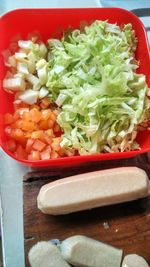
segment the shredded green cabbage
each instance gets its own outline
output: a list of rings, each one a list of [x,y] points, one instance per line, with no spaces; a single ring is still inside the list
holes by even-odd
[[[61,144],[65,148],[70,148],[76,150],[81,154],[87,154],[105,152],[112,152],[139,149],[139,145],[134,141],[136,137],[138,125],[148,120],[150,103],[146,96],[148,88],[143,74],[138,74],[135,72],[138,67],[138,63],[135,59],[134,53],[137,45],[137,39],[130,23],[121,28],[114,24],[110,24],[105,21],[99,21],[97,20],[90,25],[85,27],[84,31],[75,30],[66,37],[64,36],[61,41],[54,39],[49,39],[48,44],[50,50],[48,56],[48,77],[46,85],[52,98],[61,109],[58,118],[58,122],[64,131]]]

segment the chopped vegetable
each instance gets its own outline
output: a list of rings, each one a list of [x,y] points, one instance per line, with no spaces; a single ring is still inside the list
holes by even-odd
[[[34,91],[34,90],[29,89],[25,91],[19,95],[19,99],[24,102],[31,105],[36,103],[38,98],[38,91]]]
[[[66,37],[62,38],[61,43],[53,40],[49,40],[49,44],[51,49],[49,53],[49,64],[51,67],[48,76],[47,86],[52,97],[60,108],[60,112],[57,120],[64,132],[62,139],[61,146],[65,148],[69,148],[77,150],[81,154],[93,154],[101,152],[115,152],[140,149],[139,145],[135,141],[137,130],[137,125],[148,122],[150,115],[149,110],[150,106],[150,102],[147,97],[148,88],[145,79],[145,75],[135,73],[139,63],[135,59],[134,53],[136,48],[137,42],[134,31],[129,23],[121,28],[114,24],[110,24],[105,21],[95,21],[90,26],[86,26],[83,32],[79,30],[75,30]]]
[[[24,91],[25,89],[25,83],[24,79],[20,77],[17,77],[15,78],[4,79],[3,82],[3,87],[8,90],[15,91]]]
[[[8,113],[5,117],[6,128],[5,131],[10,138],[15,138],[22,133],[14,130],[19,130],[23,131],[23,137],[21,137],[19,145],[24,145],[24,136],[28,131],[28,138],[34,139],[36,137],[41,142],[52,147],[50,157],[57,158],[65,151],[66,155],[71,156],[75,154],[90,154],[120,152],[140,149],[139,145],[136,141],[136,137],[139,130],[149,129],[148,125],[150,117],[150,103],[147,83],[144,75],[136,73],[140,63],[135,59],[135,53],[137,45],[137,39],[130,23],[120,27],[115,24],[111,24],[106,21],[95,20],[91,25],[85,26],[82,30],[76,29],[63,36],[61,40],[53,39],[49,39],[45,45],[38,37],[32,37],[31,40],[19,40],[10,51],[3,53],[5,64],[9,69],[3,82],[3,88],[10,93],[15,93],[15,98],[14,105],[17,111],[12,115]],[[41,157],[27,148],[30,152],[29,158],[45,158],[50,156],[47,152],[47,147],[43,147],[43,153]],[[52,130],[52,136],[45,133],[49,130]],[[59,137],[59,143],[52,139]],[[61,129],[64,131],[60,139]],[[35,142],[32,147],[38,147]]]
[[[15,114],[6,113],[4,117],[4,121],[6,126],[5,128],[5,132],[8,139],[6,143],[8,150],[15,155],[18,159],[39,160],[46,160],[51,158],[55,158],[62,157],[66,155],[64,150],[60,147],[61,137],[62,132],[59,126],[56,121],[57,118],[54,110],[48,108],[44,110],[40,110],[40,104],[28,106],[21,102],[14,113]],[[50,128],[49,120],[53,121]],[[60,131],[55,131],[56,126]]]

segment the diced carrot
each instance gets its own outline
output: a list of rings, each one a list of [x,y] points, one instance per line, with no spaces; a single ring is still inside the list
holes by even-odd
[[[54,121],[52,119],[48,119],[48,128],[51,128],[49,129],[53,128],[54,124]]]
[[[19,119],[20,117],[18,110],[16,110],[13,116],[14,120],[15,121]]]
[[[52,111],[49,109],[44,109],[46,110],[42,110],[42,118],[40,119],[44,120],[48,120],[50,118]]]
[[[40,106],[36,104],[34,104],[30,106],[30,110],[33,109],[35,109],[40,110]]]
[[[51,116],[50,117],[52,121],[56,121],[57,115],[53,112],[51,112]]]
[[[26,138],[23,131],[20,129],[12,129],[11,137],[15,139],[18,143],[24,146],[26,143]]]
[[[4,116],[4,123],[10,125],[8,124],[12,124],[14,121],[13,115],[9,113],[6,113]]]
[[[64,151],[60,145],[61,139],[60,134],[61,136],[61,129],[57,122],[56,123],[57,113],[53,111],[54,105],[53,107],[47,97],[43,99],[39,104],[29,105],[25,103],[15,101],[17,108],[14,114],[7,113],[4,117],[5,123],[6,124],[5,131],[6,135],[11,139],[7,141],[7,146],[9,151],[13,152],[14,155],[19,158],[27,158],[30,160],[37,160],[44,159],[42,160],[53,158],[57,158],[65,155]]]
[[[52,150],[51,153],[51,158],[54,159],[59,157],[59,155],[56,151]]]
[[[23,121],[22,129],[25,131],[32,131],[36,129],[36,127],[34,123],[35,122],[30,121],[32,122],[28,121]]]
[[[66,156],[65,150],[62,148],[60,148],[58,152],[59,156],[61,157]]]
[[[22,115],[23,120],[26,121],[31,121],[32,117],[31,119],[31,115],[30,112],[24,112]]]
[[[49,99],[45,97],[45,98],[42,99],[40,105],[41,108],[44,109],[48,108],[50,104],[50,103]]]
[[[47,120],[43,120],[41,121],[40,121],[38,125],[39,125],[39,128],[43,130],[47,130],[49,128],[48,123],[48,121]]]
[[[45,131],[46,135],[48,135],[50,137],[54,137],[54,134],[53,129],[49,129]]]
[[[7,141],[7,147],[10,152],[14,152],[16,149],[16,144],[15,140],[11,139]]]
[[[52,138],[46,134],[43,134],[44,140],[48,145],[51,145],[52,141]]]
[[[33,150],[32,149],[31,154],[28,155],[28,160],[40,160],[40,155],[39,151],[35,151]]]
[[[45,142],[45,139],[43,130],[38,130],[31,133],[31,138],[36,139],[38,139],[44,142]]]
[[[33,144],[33,149],[41,152],[45,147],[47,145],[45,143],[37,139],[36,139],[34,143]]]
[[[41,112],[38,110],[34,108],[35,109],[31,109],[30,112],[31,117],[32,121],[38,123],[41,119],[42,115],[41,117]]]
[[[24,148],[20,145],[18,145],[16,149],[15,154],[18,159],[27,159],[27,154]]]
[[[46,149],[43,150],[40,154],[42,160],[46,160],[51,158],[50,157],[51,150],[50,146],[47,146]]]
[[[29,108],[29,104],[25,103],[26,102],[21,102],[20,107],[23,108]]]
[[[59,151],[61,148],[60,144],[61,140],[61,138],[60,137],[56,137],[52,139],[52,142],[51,146],[54,151]]]
[[[15,121],[11,126],[12,128],[16,129],[17,128],[22,129],[23,124],[23,120],[21,119],[19,119]]]
[[[27,153],[30,153],[32,149],[32,146],[35,140],[30,138],[28,139],[27,140],[26,147],[25,148]]]

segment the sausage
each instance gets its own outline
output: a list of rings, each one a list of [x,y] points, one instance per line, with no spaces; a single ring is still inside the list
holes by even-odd
[[[61,255],[60,250],[53,244],[50,242],[43,241],[39,242],[30,249],[28,256],[31,267],[70,267],[70,265],[65,261]]]
[[[147,175],[145,171],[139,168],[135,167],[120,167],[122,168],[117,168],[92,172],[69,177],[52,182],[47,184],[42,187],[38,195],[37,200],[38,207],[43,213],[55,215],[66,214],[74,212],[93,208],[107,205],[130,201],[136,199],[145,197],[149,195],[149,180]]]
[[[145,261],[145,259],[140,256],[136,254],[128,254],[130,255],[126,255],[122,263],[122,267],[149,267],[148,263]]]
[[[75,236],[68,238],[61,243],[60,248],[63,258],[68,262],[74,266],[79,267],[120,267],[123,251],[120,249],[115,248],[111,246],[95,240],[84,236],[78,235],[79,236]]]

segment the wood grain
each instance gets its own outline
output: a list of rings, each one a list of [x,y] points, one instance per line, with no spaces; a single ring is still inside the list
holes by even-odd
[[[142,256],[150,263],[150,197],[132,202],[109,206],[62,216],[52,216],[43,214],[37,209],[36,200],[39,191],[42,185],[51,181],[54,180],[79,173],[101,169],[124,166],[137,166],[145,169],[150,178],[150,164],[149,155],[146,154],[132,159],[92,163],[88,165],[85,164],[79,167],[75,167],[71,169],[64,168],[39,171],[29,173],[25,176],[24,183],[24,227],[25,243],[26,263],[26,267],[29,267],[27,256],[28,252],[32,245],[41,240],[48,240],[56,238],[62,240],[72,235],[80,234],[88,236],[115,246],[124,250],[124,256],[128,253],[136,253]]]

